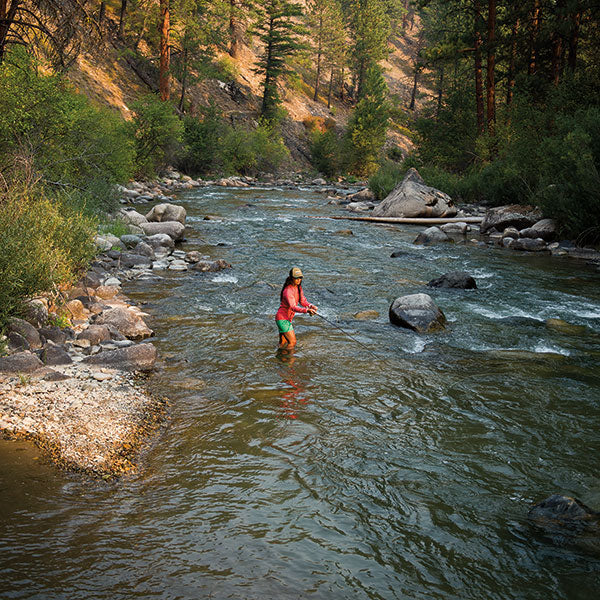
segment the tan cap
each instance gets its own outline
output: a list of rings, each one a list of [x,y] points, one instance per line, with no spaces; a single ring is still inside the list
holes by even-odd
[[[303,276],[302,271],[297,267],[293,267],[290,272],[290,276],[293,278],[303,278]]]

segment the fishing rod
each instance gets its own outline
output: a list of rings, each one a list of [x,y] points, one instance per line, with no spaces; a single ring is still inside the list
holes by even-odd
[[[381,361],[381,358],[379,357],[367,347],[367,346],[351,335],[335,323],[317,312],[313,313],[329,324],[341,331],[347,336],[366,350],[374,357]]]

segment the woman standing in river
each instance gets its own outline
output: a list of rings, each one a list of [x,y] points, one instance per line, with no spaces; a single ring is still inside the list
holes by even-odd
[[[303,276],[302,272],[298,267],[294,267],[290,271],[281,291],[280,297],[281,303],[278,311],[275,317],[279,333],[279,348],[293,348],[296,344],[296,338],[293,327],[291,322],[295,313],[309,313],[311,316],[317,313],[317,307],[307,301],[302,289],[302,282]]]

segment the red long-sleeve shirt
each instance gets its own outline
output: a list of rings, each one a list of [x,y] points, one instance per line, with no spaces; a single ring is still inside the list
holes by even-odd
[[[307,301],[301,289],[297,285],[290,284],[284,288],[281,304],[276,315],[276,320],[286,320],[291,321],[295,313],[307,313],[309,308],[311,308],[313,305]]]

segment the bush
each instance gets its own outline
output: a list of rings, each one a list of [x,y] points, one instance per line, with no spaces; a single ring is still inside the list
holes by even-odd
[[[336,133],[333,129],[329,129],[323,132],[317,130],[312,134],[311,141],[311,162],[314,168],[327,177],[332,178],[340,174],[342,170],[342,144]]]
[[[377,200],[382,200],[389,195],[389,194],[403,178],[407,168],[400,164],[390,161],[385,161],[379,168],[375,174],[371,176],[368,182],[369,189],[374,193]]]
[[[49,197],[40,187],[33,189],[24,189],[0,195],[0,278],[0,330],[4,327],[9,316],[18,311],[23,300],[27,297],[48,291],[59,284],[72,281],[93,255],[95,250],[93,240],[96,229],[96,221],[74,209],[59,195]]]
[[[174,162],[178,151],[180,151],[183,126],[170,103],[161,101],[156,95],[149,94],[132,104],[134,117],[130,125],[135,147],[135,167],[136,175],[150,178],[157,175],[161,168]]]

